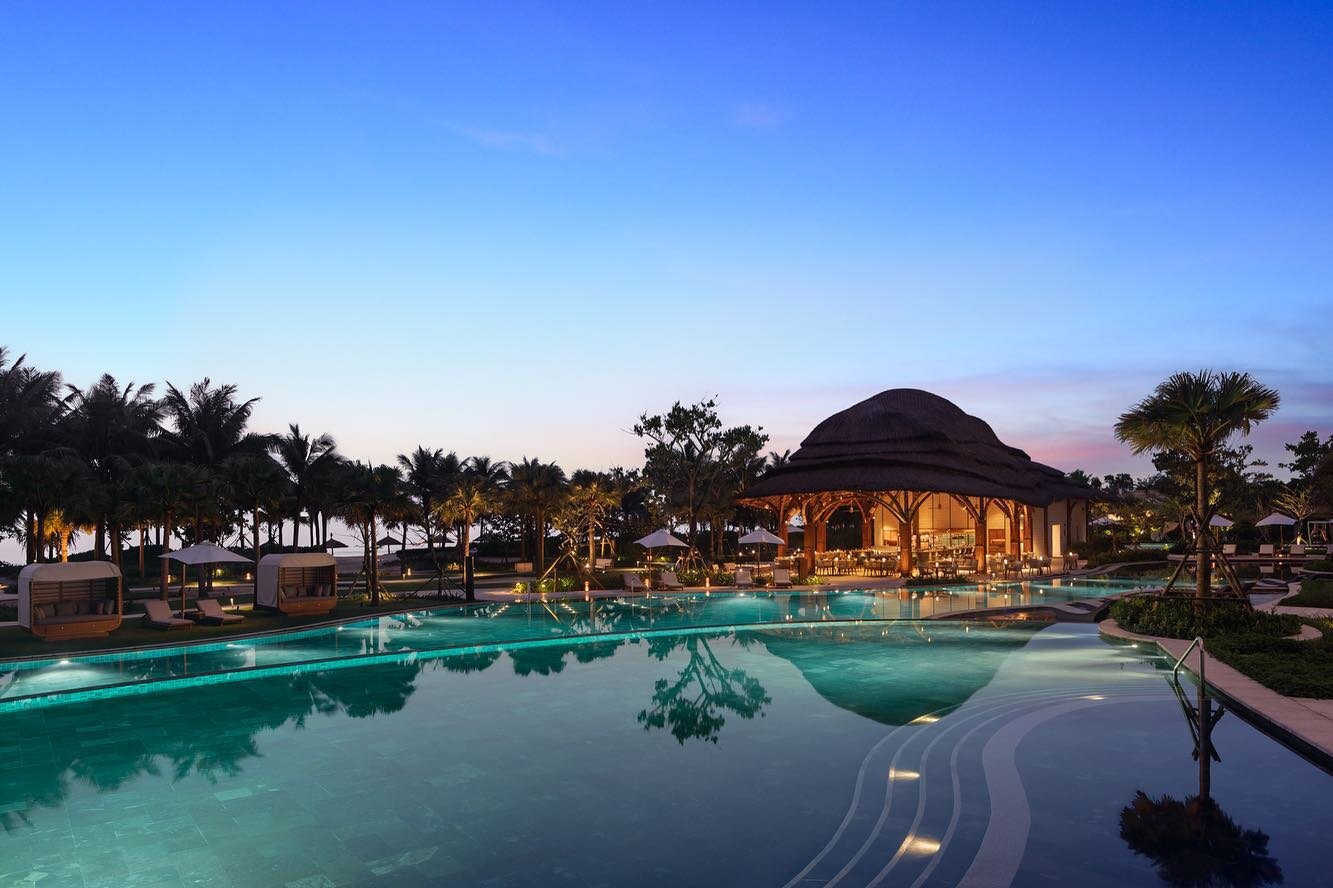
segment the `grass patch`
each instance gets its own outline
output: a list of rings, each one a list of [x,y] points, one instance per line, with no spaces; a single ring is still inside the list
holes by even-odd
[[[1299,617],[1255,611],[1246,602],[1227,599],[1210,599],[1200,609],[1192,598],[1140,595],[1121,599],[1112,604],[1110,614],[1122,628],[1132,632],[1161,637],[1188,639],[1199,636],[1209,640],[1226,635],[1241,635],[1274,638],[1281,638],[1299,633],[1302,622]]]
[[[1281,601],[1282,606],[1324,608],[1333,608],[1333,580],[1323,579],[1307,579],[1302,580],[1300,593]]]
[[[1333,623],[1321,621],[1313,624],[1324,633],[1324,637],[1314,641],[1297,641],[1247,634],[1227,635],[1211,640],[1206,647],[1209,653],[1269,688],[1286,696],[1326,699],[1333,698]]]
[[[126,648],[165,643],[174,644],[204,643],[241,635],[277,630],[288,630],[334,620],[363,618],[383,613],[438,607],[439,602],[423,602],[393,601],[374,606],[341,599],[329,615],[284,616],[265,612],[245,612],[245,622],[225,626],[211,626],[197,625],[191,628],[165,631],[142,626],[136,621],[128,622],[105,638],[45,642],[18,627],[0,628],[0,660],[35,656],[113,651]]]

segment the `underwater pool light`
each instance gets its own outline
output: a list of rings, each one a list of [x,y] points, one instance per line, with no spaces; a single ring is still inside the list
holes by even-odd
[[[920,778],[919,772],[910,770],[905,770],[894,768],[890,768],[888,776],[890,780],[915,780]]]
[[[931,714],[925,714],[914,719],[909,723],[914,724],[931,724],[939,721],[939,716]]]
[[[910,834],[904,839],[902,850],[907,853],[928,855],[937,853],[940,849],[940,842],[936,840]]]

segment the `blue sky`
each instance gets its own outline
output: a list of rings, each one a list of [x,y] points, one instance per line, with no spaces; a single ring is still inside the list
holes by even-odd
[[[1109,435],[1116,415],[1174,369],[1245,368],[1284,392],[1285,407],[1255,441],[1272,458],[1305,428],[1333,431],[1333,361],[1328,350],[1333,288],[1333,8],[1326,4],[1130,3],[624,4],[16,3],[0,4],[0,341],[84,385],[106,370],[126,381],[222,379],[262,397],[258,424],[332,432],[351,457],[384,460],[419,443],[502,458],[537,456],[573,467],[639,463],[642,447],[627,431],[640,412],[717,394],[728,421],[764,424],[778,449],[793,447],[820,418],[887,387],[927,387],[990,421],[1005,440],[1063,468],[1144,471]]]

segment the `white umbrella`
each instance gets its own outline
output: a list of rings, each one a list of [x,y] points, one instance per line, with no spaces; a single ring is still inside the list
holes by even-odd
[[[1227,528],[1233,526],[1234,522],[1231,520],[1223,516],[1214,514],[1210,519],[1208,526],[1220,528]]]
[[[1099,527],[1106,527],[1115,526],[1121,523],[1118,519],[1113,518],[1110,516],[1102,516],[1089,522],[1091,525]]]
[[[183,549],[163,554],[158,557],[173,560],[186,565],[204,565],[222,563],[252,563],[251,559],[233,552],[212,542],[194,544]],[[181,617],[185,615],[185,593],[184,576],[182,576],[181,589]]]
[[[739,538],[738,543],[742,545],[761,545],[765,544],[774,545],[782,545],[786,543],[782,538],[763,528],[759,528]]]
[[[1254,523],[1256,527],[1275,526],[1279,526],[1279,545],[1282,545],[1282,535],[1281,528],[1287,526],[1291,526],[1297,523],[1296,519],[1281,513],[1275,512]]]
[[[662,529],[654,532],[634,542],[639,545],[649,549],[666,546],[685,548],[689,548],[688,544],[678,539],[666,530]]]
[[[784,545],[786,541],[763,528],[759,528],[737,539],[740,545],[755,545],[756,565],[760,559],[760,545]]]

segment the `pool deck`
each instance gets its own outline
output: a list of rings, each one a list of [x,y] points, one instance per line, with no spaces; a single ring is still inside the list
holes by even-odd
[[[1184,667],[1197,676],[1203,659],[1208,684],[1240,710],[1246,710],[1273,728],[1271,733],[1315,759],[1328,763],[1333,762],[1333,700],[1287,697],[1270,689],[1217,659],[1195,649],[1183,663]],[[1123,629],[1111,618],[1098,624],[1100,633],[1108,638],[1154,644],[1173,659],[1179,659],[1189,647],[1190,640],[1164,638],[1137,634]]]

